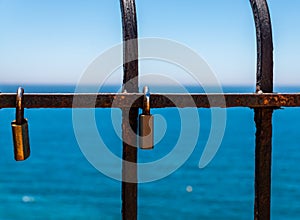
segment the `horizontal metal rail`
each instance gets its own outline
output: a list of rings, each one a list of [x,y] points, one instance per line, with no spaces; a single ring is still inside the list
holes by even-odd
[[[261,94],[253,93],[235,94],[231,93],[217,94],[178,94],[172,93],[156,94],[151,94],[150,101],[151,108],[160,108],[175,107],[180,108],[191,107],[204,108],[219,107],[223,108],[238,107],[261,108],[300,107],[300,93],[267,93]],[[34,94],[24,94],[23,108],[28,108],[129,108],[134,107],[139,108],[143,108],[143,93],[96,93],[92,94],[74,93],[57,94],[53,93],[49,94],[44,93]],[[12,93],[0,93],[0,108],[16,108],[16,94]],[[74,98],[76,98],[76,102],[72,102]]]

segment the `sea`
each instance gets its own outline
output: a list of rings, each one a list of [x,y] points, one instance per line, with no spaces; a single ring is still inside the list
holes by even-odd
[[[215,156],[205,167],[199,168],[199,162],[214,125],[219,127],[218,122],[212,126],[212,109],[195,109],[200,120],[193,123],[189,123],[195,119],[186,117],[182,119],[181,114],[189,113],[190,109],[167,108],[165,109],[153,109],[155,135],[160,137],[152,150],[138,150],[138,163],[143,163],[163,161],[177,147],[184,156],[187,149],[191,152],[180,165],[175,156],[169,165],[165,162],[164,166],[175,165],[176,169],[164,176],[138,184],[138,219],[144,220],[163,219],[177,219],[230,220],[253,219],[254,213],[254,178],[255,126],[253,108],[234,108],[224,109],[226,113],[224,135]],[[11,124],[15,117],[15,109],[0,109],[0,220],[35,219],[52,220],[85,219],[121,219],[121,182],[116,178],[121,171],[121,166],[103,157],[101,149],[99,154],[94,154],[94,159],[99,159],[99,164],[91,162],[83,151],[78,135],[78,130],[82,132],[88,143],[97,143],[98,137],[89,131],[87,123],[82,122],[76,132],[74,128],[74,113],[72,109],[25,109],[25,116],[28,120],[31,155],[26,161],[18,162],[14,160]],[[272,188],[271,211],[271,220],[300,220],[300,108],[283,108],[274,111],[273,120]],[[122,152],[122,141],[119,134],[121,129],[121,111],[116,109],[95,109],[94,114],[95,123],[104,144],[115,157],[120,159]],[[63,93],[74,92],[74,86],[48,86],[24,85],[25,93],[45,93],[54,92]],[[254,92],[254,87],[232,87],[223,87],[224,92]],[[0,85],[1,93],[16,92],[18,85]],[[300,92],[300,87],[277,87],[275,92]],[[185,143],[193,144],[188,135],[194,134],[195,128],[199,136],[192,147]],[[119,88],[115,86],[107,86],[99,92],[116,92]],[[153,166],[149,174],[164,171],[164,167]],[[151,92],[164,92],[174,90],[165,88],[156,88]],[[112,170],[111,175],[99,169],[99,165]],[[200,88],[190,87],[189,92],[203,92]],[[184,120],[188,120],[189,124],[182,129]],[[176,145],[183,138],[182,146]],[[188,136],[181,136],[182,131]],[[163,131],[158,125],[164,126]]]

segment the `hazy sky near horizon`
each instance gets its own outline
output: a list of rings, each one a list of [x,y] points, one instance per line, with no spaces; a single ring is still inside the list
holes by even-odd
[[[0,0],[0,84],[26,84],[30,83],[39,84],[75,84],[92,61],[98,56],[113,46],[122,42],[121,16],[119,0]],[[256,57],[255,28],[249,0],[189,0],[185,1],[169,0],[136,0],[139,38],[154,37],[171,39],[188,46],[199,54],[209,65],[223,85],[251,85],[255,84]],[[300,0],[268,0],[273,26],[274,39],[275,69],[274,75],[275,85],[300,85],[300,12]],[[120,70],[108,83],[121,83],[122,74]],[[147,64],[141,63],[141,70],[147,72]]]

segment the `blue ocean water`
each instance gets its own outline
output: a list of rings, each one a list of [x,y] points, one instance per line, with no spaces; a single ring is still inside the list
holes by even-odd
[[[71,109],[33,109],[25,110],[25,114],[29,121],[30,136],[32,155],[26,162],[15,162],[13,158],[12,137],[10,123],[14,118],[15,109],[0,109],[0,220],[31,219],[121,219],[121,183],[104,175],[94,168],[85,158],[78,145],[73,129]],[[208,138],[211,127],[211,113],[209,109],[199,109],[200,124],[200,135],[195,149],[184,165],[166,178],[150,183],[139,184],[138,200],[139,206],[139,219],[253,219],[254,183],[254,143],[255,127],[253,110],[246,108],[233,108],[227,110],[227,117],[225,134],[220,148],[215,157],[208,166],[199,170],[198,163]],[[299,145],[300,129],[300,108],[286,108],[274,112],[273,127],[274,134],[273,143],[272,186],[272,219],[300,219],[300,167],[298,163],[300,156]],[[162,157],[171,151],[180,133],[180,117],[178,111],[173,109],[165,109],[153,110],[152,113],[164,117],[167,125],[165,136],[155,147],[153,151],[139,151],[139,161],[155,160]],[[109,109],[96,109],[96,116],[97,125],[104,141],[115,155],[121,156],[121,141],[111,122]],[[26,86],[24,92],[72,92],[74,87],[46,87]],[[252,92],[253,88],[232,88],[223,89],[228,92]],[[16,92],[17,86],[1,86],[0,91],[5,92]],[[277,88],[277,92],[300,92],[300,88]],[[120,120],[120,112],[116,111],[116,125]],[[87,137],[92,143],[95,138],[87,133]],[[110,91],[115,92],[116,88],[107,88],[106,92]],[[195,129],[192,124],[190,130]],[[196,92],[194,88],[189,89]]]

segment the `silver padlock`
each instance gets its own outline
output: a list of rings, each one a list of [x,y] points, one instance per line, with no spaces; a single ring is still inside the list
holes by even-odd
[[[13,135],[14,152],[14,156],[16,161],[22,161],[27,159],[30,155],[29,135],[27,118],[26,120],[24,117],[24,109],[22,105],[23,105],[23,97],[24,89],[20,87],[17,92],[16,103],[16,120],[15,120],[11,123]]]
[[[141,149],[153,149],[154,147],[154,136],[153,132],[154,122],[153,117],[150,113],[150,94],[149,90],[147,86],[145,86],[144,89],[143,111],[141,115],[140,113],[139,120],[139,145]]]

